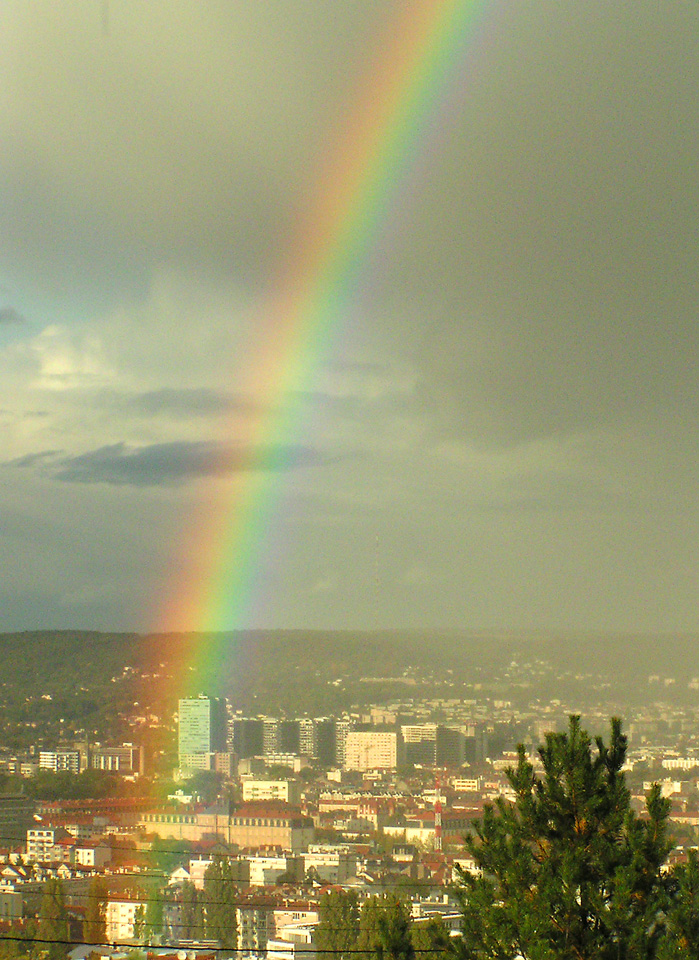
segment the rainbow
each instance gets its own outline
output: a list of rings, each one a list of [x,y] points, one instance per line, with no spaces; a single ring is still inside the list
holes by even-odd
[[[202,635],[196,654],[198,683],[211,693],[228,638],[220,633],[246,627],[275,498],[275,473],[258,468],[254,450],[285,450],[299,433],[299,414],[293,400],[328,352],[331,339],[339,326],[343,303],[359,294],[375,238],[390,225],[391,216],[421,158],[428,158],[438,146],[439,120],[454,84],[463,89],[463,70],[488,4],[478,0],[416,0],[397,7],[402,12],[376,70],[371,72],[354,100],[359,106],[344,127],[344,134],[318,190],[317,201],[299,234],[258,320],[261,351],[248,365],[247,382],[271,413],[239,440],[242,449],[251,451],[249,469],[240,471],[196,522],[188,543],[187,578],[176,583],[175,596],[160,613],[154,632],[196,632]]]

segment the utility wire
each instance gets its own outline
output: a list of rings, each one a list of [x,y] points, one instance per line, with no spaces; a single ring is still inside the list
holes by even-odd
[[[68,946],[104,947],[122,950],[129,948],[141,949],[146,951],[154,945],[112,942],[86,943],[82,941],[35,937],[25,938],[10,935],[0,934],[0,941],[15,942],[29,944],[54,944]],[[167,944],[167,948],[174,949],[197,950],[204,952],[247,954],[255,952],[255,948],[243,947],[232,948],[211,946],[201,947],[194,947],[191,942],[183,944]],[[314,945],[309,944],[309,951],[298,950],[298,952],[312,952],[318,955],[335,955],[366,954],[373,951],[362,949],[319,949]],[[427,954],[448,953],[449,951],[442,947],[415,949],[415,954]],[[289,953],[286,948],[278,949],[264,947],[266,954],[283,953]],[[295,945],[296,948],[304,945]]]

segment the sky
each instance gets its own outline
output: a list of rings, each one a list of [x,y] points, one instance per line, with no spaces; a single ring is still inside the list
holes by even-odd
[[[699,631],[699,376],[699,111],[699,7],[649,0],[491,0],[477,4],[471,34],[439,100],[411,143],[404,172],[387,188],[386,207],[325,336],[304,345],[314,363],[289,396],[275,397],[250,373],[273,346],[278,318],[260,313],[303,238],[326,177],[413,0],[148,0],[2,0],[0,21],[0,631],[57,628],[147,630],[166,626],[171,598],[216,574],[216,559],[202,555],[199,532],[204,517],[222,525],[252,473],[263,484],[270,507],[255,536],[250,595],[237,626],[296,628],[435,628],[672,633]],[[269,425],[285,403],[297,412],[279,450],[268,450]]]

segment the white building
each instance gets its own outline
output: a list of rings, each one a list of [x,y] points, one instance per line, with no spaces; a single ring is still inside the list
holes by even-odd
[[[79,773],[81,768],[81,757],[79,751],[40,751],[39,756],[39,769],[57,772],[67,771],[73,773]]]
[[[381,769],[395,769],[399,760],[399,736],[395,731],[348,731],[345,747],[345,769],[349,770],[366,771]]]
[[[107,899],[105,913],[105,939],[109,942],[126,942],[134,939],[134,927],[137,911],[141,908],[146,909],[146,902],[125,897],[118,899]]]
[[[301,797],[299,782],[294,780],[244,780],[242,786],[244,802],[262,800],[277,800],[294,805],[299,805]]]

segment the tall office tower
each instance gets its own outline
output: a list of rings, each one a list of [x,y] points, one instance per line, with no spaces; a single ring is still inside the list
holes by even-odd
[[[278,719],[265,717],[263,720],[263,749],[264,755],[275,755],[281,752],[279,745],[279,725],[280,721]]]
[[[264,720],[256,718],[235,718],[233,725],[233,737],[234,751],[241,760],[264,755]]]
[[[314,759],[317,755],[316,725],[314,720],[310,718],[301,718],[299,721],[299,753]]]
[[[436,764],[437,746],[437,724],[420,724],[416,725],[401,725],[401,731],[405,747],[406,763],[432,766]]]
[[[462,766],[465,760],[465,749],[466,739],[461,731],[440,725],[437,727],[436,750],[436,761],[438,766],[456,768]]]
[[[335,721],[330,718],[318,718],[315,720],[316,742],[316,754],[318,762],[325,767],[330,767],[334,765],[335,761]]]
[[[220,699],[201,696],[197,698],[179,700],[179,731],[178,746],[180,768],[193,767],[199,769],[208,769],[203,758],[226,751],[226,713],[224,701]],[[194,763],[191,758],[198,758]]]
[[[336,766],[340,767],[344,767],[346,756],[346,742],[348,733],[353,729],[353,725],[352,721],[343,719],[335,721],[335,757],[334,761]]]
[[[300,729],[298,720],[280,720],[279,725],[279,752],[283,754],[300,754]]]

